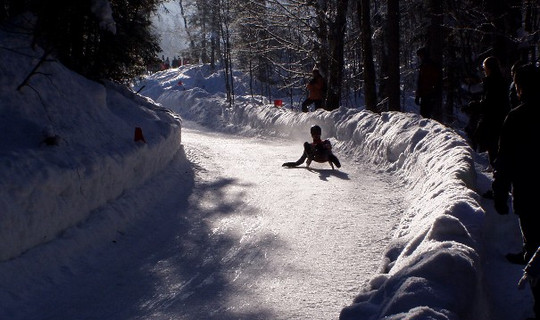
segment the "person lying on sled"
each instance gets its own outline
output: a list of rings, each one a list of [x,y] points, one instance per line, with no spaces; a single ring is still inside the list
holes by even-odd
[[[304,151],[300,159],[295,162],[286,162],[281,166],[288,167],[295,167],[300,165],[304,163],[307,159],[306,165],[308,169],[312,161],[321,162],[319,163],[328,162],[334,170],[334,165],[340,169],[341,165],[338,159],[332,152],[332,148],[331,144],[329,140],[321,140],[321,135],[322,131],[319,125],[315,125],[311,127],[310,132],[313,139],[313,143],[305,142],[304,145]]]

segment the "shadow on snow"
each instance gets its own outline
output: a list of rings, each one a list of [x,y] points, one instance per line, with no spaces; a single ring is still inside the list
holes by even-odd
[[[13,300],[2,313],[12,319],[112,319],[116,320],[165,318],[184,319],[266,319],[275,318],[271,310],[251,307],[250,312],[246,312],[239,306],[230,303],[241,292],[246,304],[257,305],[257,301],[250,301],[249,288],[239,288],[234,281],[238,270],[243,270],[245,277],[271,270],[270,262],[265,257],[265,251],[283,244],[273,235],[262,235],[239,246],[239,239],[241,235],[215,232],[210,224],[215,215],[227,216],[235,213],[241,206],[245,207],[241,192],[232,199],[226,188],[234,187],[238,181],[224,178],[208,184],[195,184],[194,165],[188,162],[182,151],[181,159],[163,174],[179,176],[163,184],[163,177],[157,177],[136,192],[125,194],[113,202],[121,202],[118,206],[124,210],[145,210],[143,217],[132,225],[118,231],[114,239],[105,239],[99,247],[74,253],[69,258],[72,262],[66,266],[55,266],[55,275],[36,285],[37,289],[28,294],[19,296],[12,294]],[[141,205],[136,202],[137,193],[154,191],[157,197]],[[205,200],[209,197],[214,205],[206,205]],[[136,203],[125,209],[125,203]]]

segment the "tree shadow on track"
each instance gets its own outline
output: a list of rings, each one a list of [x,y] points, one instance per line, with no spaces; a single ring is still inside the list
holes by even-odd
[[[168,244],[154,254],[148,263],[164,265],[156,269],[153,279],[149,280],[150,290],[142,300],[155,300],[152,307],[147,310],[149,316],[162,313],[159,309],[163,308],[166,313],[180,319],[227,319],[252,320],[277,318],[273,311],[263,307],[244,308],[241,304],[256,306],[260,305],[256,298],[252,298],[249,289],[242,286],[242,278],[265,273],[274,269],[265,257],[268,250],[283,245],[274,234],[264,234],[248,241],[242,241],[244,234],[237,234],[234,229],[227,231],[227,226],[215,225],[216,220],[229,216],[236,217],[240,211],[256,216],[258,209],[245,205],[243,189],[251,186],[241,184],[237,179],[222,178],[215,181],[195,184],[187,202],[186,211],[181,213],[181,222],[169,230]],[[171,288],[166,288],[162,285],[156,286],[160,282]],[[237,301],[240,294],[244,301]]]
[[[134,288],[139,294],[131,298],[126,308],[117,312],[126,316],[115,316],[108,319],[141,319],[160,318],[170,318],[192,320],[206,319],[241,320],[257,320],[279,318],[270,309],[262,307],[243,308],[242,304],[256,306],[261,304],[251,294],[248,288],[239,287],[238,273],[244,278],[255,272],[263,273],[273,269],[265,258],[265,252],[282,245],[274,235],[264,235],[240,245],[242,235],[226,230],[216,229],[215,220],[221,218],[236,215],[240,210],[256,214],[256,208],[246,210],[242,189],[250,186],[241,185],[236,179],[222,178],[206,183],[192,183],[193,187],[188,197],[184,199],[176,199],[180,208],[159,224],[153,245],[147,246],[153,250],[135,268],[139,273],[132,276],[131,286],[140,279]],[[236,301],[239,294],[246,301]]]
[[[146,184],[126,193],[95,214],[100,215],[134,213],[141,218],[120,228],[113,234],[88,248],[82,247],[70,252],[56,252],[61,247],[74,248],[78,238],[88,237],[88,233],[95,233],[95,224],[82,224],[70,232],[71,237],[53,241],[51,245],[38,248],[26,256],[37,256],[26,260],[40,262],[39,256],[49,255],[45,261],[56,264],[47,266],[47,271],[25,283],[24,290],[16,288],[0,296],[12,295],[8,301],[0,301],[0,315],[7,315],[6,319],[98,319],[102,320],[169,319],[197,320],[202,319],[244,320],[273,319],[280,318],[270,309],[260,305],[248,288],[238,287],[238,273],[245,278],[272,271],[272,262],[265,258],[266,252],[283,245],[274,234],[263,234],[240,244],[242,235],[231,232],[217,232],[212,224],[216,216],[232,215],[239,211],[256,214],[258,209],[251,210],[243,201],[242,187],[237,180],[224,178],[206,184],[196,184],[194,166],[182,154],[179,163]],[[174,178],[164,179],[163,175],[173,175]],[[242,294],[242,302],[235,297]],[[242,304],[256,307],[243,308]],[[237,192],[231,196],[231,188]],[[35,285],[36,290],[26,288]]]

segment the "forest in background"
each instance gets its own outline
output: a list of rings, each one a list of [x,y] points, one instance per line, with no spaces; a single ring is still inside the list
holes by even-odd
[[[251,92],[272,98],[279,89],[279,95],[293,98],[303,89],[312,68],[317,65],[326,80],[325,109],[331,110],[341,106],[356,107],[361,100],[371,111],[401,110],[409,94],[415,91],[418,63],[416,52],[420,47],[427,47],[431,57],[443,69],[443,86],[435,119],[448,124],[453,123],[455,110],[471,98],[463,87],[481,82],[481,63],[487,56],[496,56],[501,62],[502,68],[510,83],[510,68],[517,61],[538,63],[540,21],[538,0],[437,0],[385,1],[359,0],[178,0],[187,36],[188,49],[178,54],[192,61],[200,61],[225,70],[225,82],[230,104],[234,104],[234,86],[233,69],[246,72],[253,79]],[[164,0],[89,0],[73,1],[1,0],[0,23],[5,27],[19,21],[22,13],[32,12],[36,22],[26,31],[33,35],[35,42],[45,49],[46,58],[56,58],[72,69],[92,79],[109,79],[124,83],[143,73],[158,60],[158,35],[152,33],[150,17]],[[103,20],[107,9],[114,20],[114,29]]]

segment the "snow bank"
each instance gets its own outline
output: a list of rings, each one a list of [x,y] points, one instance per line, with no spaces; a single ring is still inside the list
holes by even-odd
[[[214,89],[221,81],[206,67],[194,66],[169,70],[155,74],[139,84],[144,87],[141,92],[177,112],[184,118],[211,127],[253,133],[270,134],[305,141],[310,126],[316,123],[322,127],[324,136],[332,140],[339,153],[373,163],[381,170],[398,175],[408,193],[409,206],[404,212],[393,239],[382,259],[380,273],[374,276],[350,306],[342,310],[341,319],[488,319],[482,312],[484,304],[478,240],[484,213],[477,200],[477,194],[473,191],[475,174],[472,151],[461,137],[452,130],[436,122],[411,114],[390,112],[379,114],[352,109],[340,109],[332,112],[318,111],[310,113],[297,113],[284,108],[276,108],[262,98],[238,96],[232,109],[225,102],[224,90]]]
[[[2,33],[0,35],[0,49],[2,56],[0,63],[0,94],[1,98],[0,113],[0,199],[0,261],[11,259],[33,247],[56,238],[67,229],[89,218],[93,211],[124,192],[141,184],[168,164],[180,148],[181,121],[177,116],[148,99],[136,95],[127,89],[110,83],[100,84],[90,81],[68,70],[49,56],[41,63],[37,73],[30,77],[28,83],[17,90],[43,56],[43,50],[30,48],[30,39],[21,37],[19,33]],[[134,141],[135,127],[141,127],[146,143]]]
[[[396,172],[402,177],[403,187],[407,188],[410,204],[403,214],[394,239],[384,255],[381,275],[375,277],[355,300],[353,305],[343,310],[341,319],[352,319],[362,315],[367,319],[404,319],[483,319],[482,280],[478,241],[484,212],[476,200],[477,196],[474,190],[475,172],[471,149],[455,132],[431,120],[422,119],[417,116],[397,113],[386,113],[379,116],[367,115],[350,135],[346,130],[341,136],[338,129],[338,138],[343,141],[352,140],[348,145],[355,144],[358,153],[366,155],[382,168]],[[342,123],[347,126],[351,119]]]

